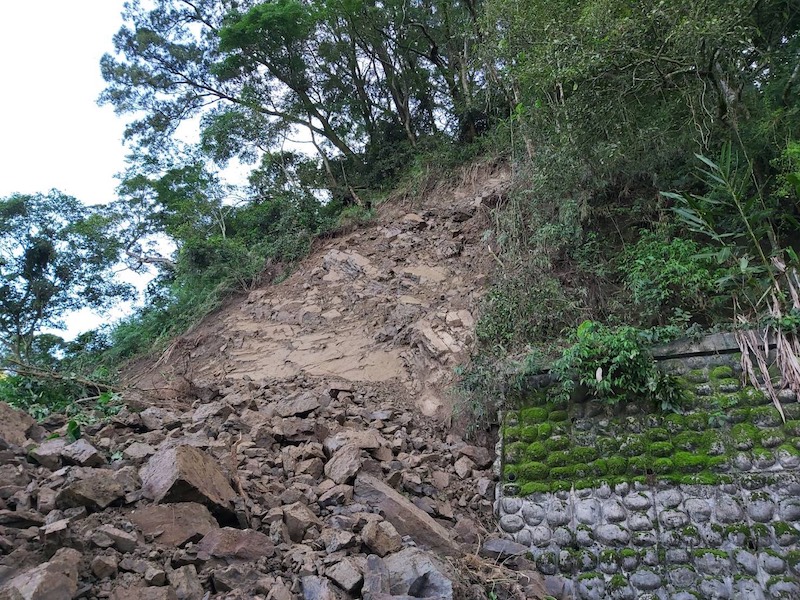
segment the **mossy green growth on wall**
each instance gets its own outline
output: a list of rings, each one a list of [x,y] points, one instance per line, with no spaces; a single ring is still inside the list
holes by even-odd
[[[732,477],[757,465],[800,454],[800,411],[787,411],[793,418],[783,423],[777,410],[759,391],[741,387],[731,366],[724,365],[689,372],[678,380],[687,394],[686,411],[681,414],[665,414],[650,403],[611,406],[597,402],[572,402],[566,405],[552,391],[538,390],[523,402],[524,407],[505,413],[503,429],[504,449],[504,478],[506,493],[524,495],[595,486],[601,482],[620,483],[665,481],[680,484],[696,483],[713,484],[730,481]]]

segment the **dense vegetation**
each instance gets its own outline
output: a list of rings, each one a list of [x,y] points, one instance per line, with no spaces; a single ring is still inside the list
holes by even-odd
[[[335,228],[342,219],[360,219],[392,188],[430,164],[453,166],[482,152],[514,163],[514,190],[494,216],[500,268],[478,324],[479,354],[464,372],[463,386],[479,404],[499,389],[498,373],[527,372],[556,357],[563,378],[596,379],[606,357],[595,355],[596,347],[616,349],[617,363],[634,365],[630,371],[607,369],[595,392],[615,400],[642,390],[664,389],[645,361],[625,360],[654,340],[709,328],[759,324],[774,327],[791,349],[800,315],[795,277],[800,168],[800,8],[793,0],[634,2],[615,0],[372,1],[368,0],[159,0],[128,3],[123,24],[101,66],[108,85],[100,100],[132,118],[125,137],[132,154],[115,203],[88,213],[64,213],[64,225],[93,240],[96,259],[51,264],[55,279],[36,266],[40,224],[22,224],[0,230],[3,349],[15,387],[43,397],[21,365],[99,382],[117,364],[186,328],[228,293],[280,275],[308,250],[313,237]],[[78,302],[99,306],[124,290],[87,282],[121,261],[134,270],[156,269],[145,307],[112,330],[91,334],[82,343],[45,345],[41,330]],[[233,161],[251,169],[247,188],[230,188],[219,171]],[[36,279],[61,287],[61,295],[26,294],[26,285]],[[2,211],[13,211],[20,197],[3,200]],[[303,140],[313,153],[297,153],[294,139]],[[185,133],[200,124],[196,143]],[[87,276],[76,265],[92,265]]]

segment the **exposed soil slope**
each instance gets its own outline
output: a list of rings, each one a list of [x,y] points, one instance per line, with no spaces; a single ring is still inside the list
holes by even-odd
[[[486,206],[506,192],[510,178],[506,169],[486,165],[465,171],[459,182],[438,185],[417,197],[396,199],[379,207],[375,221],[363,228],[322,242],[288,279],[277,285],[267,285],[229,303],[176,342],[154,367],[130,375],[137,388],[156,392],[165,400],[186,390],[184,386],[214,388],[226,380],[288,378],[301,373],[313,377],[341,379],[356,382],[399,382],[425,415],[446,417],[451,409],[443,391],[452,379],[452,368],[468,356],[472,345],[475,313],[493,262],[482,237],[488,226]]]

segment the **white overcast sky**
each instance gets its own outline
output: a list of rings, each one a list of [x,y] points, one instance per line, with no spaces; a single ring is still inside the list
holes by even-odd
[[[98,107],[96,101],[104,86],[99,65],[101,55],[112,50],[112,38],[121,25],[122,0],[4,0],[0,6],[0,73],[3,89],[0,95],[0,198],[17,192],[26,194],[58,189],[88,204],[109,202],[114,199],[115,175],[123,170],[126,151],[122,146],[123,120],[115,116],[111,106]],[[125,307],[120,307],[111,315],[99,316],[85,310],[68,316],[66,338],[124,313]]]
[[[98,107],[96,101],[104,86],[99,65],[101,56],[112,49],[112,37],[122,24],[121,15],[123,0],[6,0],[0,9],[0,64],[4,91],[0,95],[0,198],[15,192],[26,193],[45,192],[54,187],[87,203],[107,202],[113,199],[116,182],[114,175],[123,169],[125,152],[121,142],[124,124],[110,106]]]

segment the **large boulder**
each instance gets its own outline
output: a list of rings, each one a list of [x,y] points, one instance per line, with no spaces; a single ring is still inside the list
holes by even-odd
[[[234,503],[236,495],[227,478],[220,469],[216,460],[202,451],[191,446],[183,445],[161,450],[152,456],[141,472],[143,495],[158,503],[199,502],[207,506],[223,524],[235,523]]]

